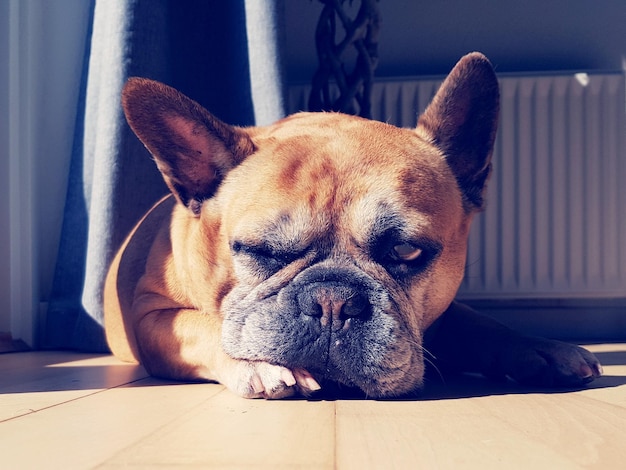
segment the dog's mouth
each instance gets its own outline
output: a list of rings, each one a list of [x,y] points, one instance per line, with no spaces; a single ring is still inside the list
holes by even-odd
[[[367,400],[371,399],[384,400],[416,400],[423,396],[422,394],[423,390],[421,386],[416,386],[400,393],[386,394],[381,395],[377,394],[371,395],[360,388],[355,386],[350,387],[334,381],[326,381],[321,383],[321,389],[312,396],[307,398],[318,400]]]
[[[383,399],[387,398],[402,399],[418,397],[422,389],[422,381],[414,379],[411,373],[394,374],[390,377],[381,372],[376,373],[369,377],[359,377],[355,383],[354,378],[332,366],[326,368],[326,373],[313,370],[309,371],[316,380],[320,386],[320,390],[308,395],[309,398],[320,399]],[[281,364],[285,367],[289,367],[289,364]],[[392,376],[397,375],[397,379]]]

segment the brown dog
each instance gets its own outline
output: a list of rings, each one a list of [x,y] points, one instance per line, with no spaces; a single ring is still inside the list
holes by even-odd
[[[327,381],[361,389],[369,397],[399,396],[416,391],[422,386],[426,353],[437,363],[492,376],[509,376],[521,382],[554,386],[584,384],[601,374],[600,364],[592,354],[577,346],[521,335],[453,301],[464,272],[468,231],[474,214],[481,209],[498,117],[498,82],[486,57],[474,52],[459,60],[413,131],[335,113],[301,113],[267,127],[237,128],[223,124],[196,103],[165,85],[145,79],[129,79],[123,93],[123,105],[129,124],[153,156],[172,194],[158,203],[135,228],[113,262],[105,288],[106,331],[111,350],[123,360],[140,362],[153,375],[169,378],[218,381],[242,396],[275,398],[317,390]]]

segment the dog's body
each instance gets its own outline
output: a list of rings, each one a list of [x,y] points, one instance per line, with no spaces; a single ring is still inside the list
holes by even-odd
[[[520,335],[453,301],[464,272],[467,238],[472,217],[482,206],[498,115],[498,85],[490,63],[476,52],[460,60],[413,131],[335,113],[301,113],[270,126],[244,129],[224,125],[195,103],[169,87],[143,79],[130,79],[123,94],[124,107],[129,123],[152,154],[173,194],[159,202],[135,228],[113,262],[105,289],[106,332],[112,351],[121,359],[141,362],[151,374],[177,379],[216,380],[243,396],[283,397],[298,391],[307,394],[326,381],[357,387],[371,397],[399,396],[416,391],[423,383],[425,350],[437,361],[460,369],[550,385],[576,385],[600,375],[601,367],[593,355],[576,346]]]

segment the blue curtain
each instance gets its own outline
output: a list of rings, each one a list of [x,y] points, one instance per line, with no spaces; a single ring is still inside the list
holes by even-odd
[[[228,123],[240,125],[266,124],[283,116],[283,90],[280,70],[281,0],[96,0],[93,4],[93,18],[76,129],[62,233],[53,287],[42,342],[43,348],[65,348],[89,351],[107,351],[103,328],[102,289],[108,266],[118,248],[135,223],[167,189],[148,154],[126,124],[121,110],[120,95],[123,84],[129,76],[142,76],[162,81],[182,91]]]

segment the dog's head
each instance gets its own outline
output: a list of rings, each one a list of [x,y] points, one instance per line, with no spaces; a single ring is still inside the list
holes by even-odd
[[[235,128],[222,123],[196,103],[167,86],[144,79],[130,79],[122,95],[128,122],[155,158],[164,179],[179,203],[172,222],[173,259],[184,285],[177,287],[181,297],[198,309],[221,315],[223,349],[234,358],[263,361],[307,370],[317,378],[357,387],[371,396],[397,396],[420,387],[424,371],[422,334],[453,300],[463,276],[468,232],[473,214],[482,208],[484,186],[489,174],[498,110],[498,83],[488,60],[476,52],[460,59],[413,130],[401,129],[386,124],[334,113],[301,113],[267,127]]]

